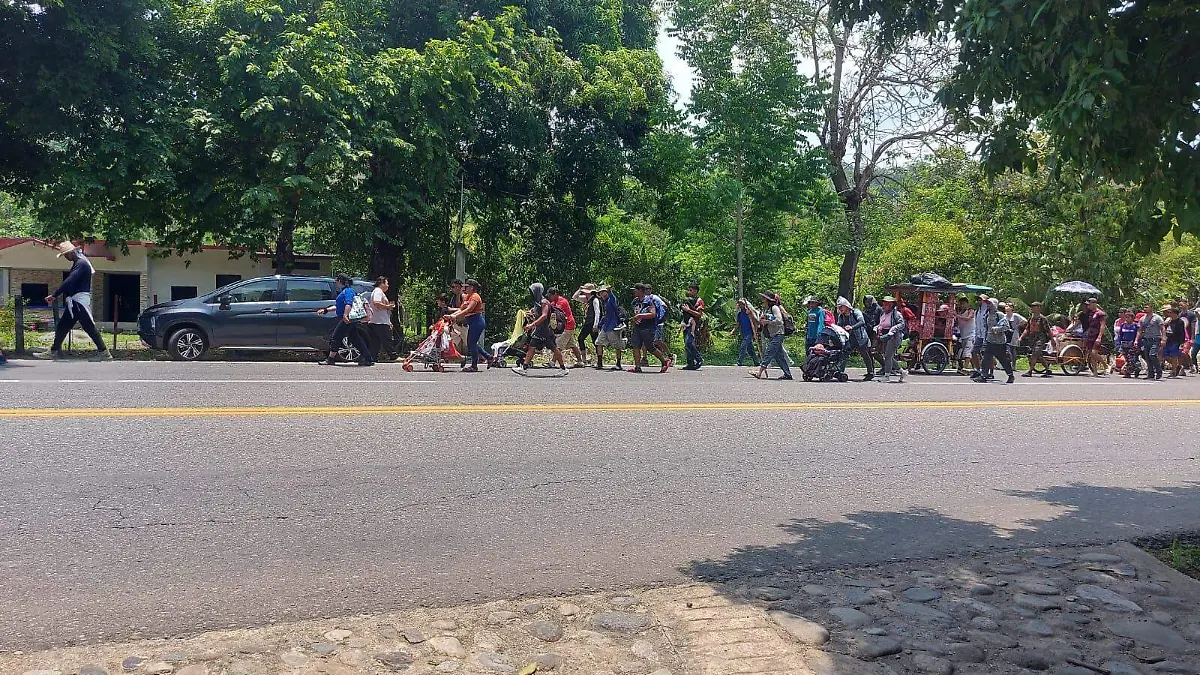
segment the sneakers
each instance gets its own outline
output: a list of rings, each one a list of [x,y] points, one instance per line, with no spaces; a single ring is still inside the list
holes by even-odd
[[[667,362],[662,364],[660,368],[660,373],[666,373],[671,366],[673,362],[673,358],[669,358]]]
[[[675,356],[676,355],[672,354],[668,356],[667,362],[664,365],[665,369],[669,369],[675,365]]]
[[[898,382],[903,383],[908,373],[908,371],[902,368],[899,372],[898,377]]]
[[[47,351],[34,354],[34,357],[41,360],[51,360],[56,361],[67,360],[67,357],[60,351]]]
[[[885,375],[873,381],[886,384],[891,383],[890,375]]]
[[[1009,374],[1005,383],[1006,384],[1013,384],[1015,383],[1015,379],[1013,374]]]
[[[560,368],[556,376],[559,377],[565,377],[570,374],[569,373],[569,369],[565,368]]]
[[[872,381],[875,377],[874,373],[868,373],[864,375],[863,380],[864,382],[868,381]]]
[[[776,379],[783,380],[794,380],[793,376],[789,375],[784,375]]]
[[[527,375],[527,371],[525,366],[523,363],[519,363],[511,367],[511,371],[519,375],[523,376]]]
[[[88,358],[88,362],[108,362],[113,361],[113,357],[108,350],[97,352],[97,353]]]

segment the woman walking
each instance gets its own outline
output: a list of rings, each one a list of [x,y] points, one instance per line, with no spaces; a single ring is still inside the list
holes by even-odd
[[[758,318],[759,324],[764,328],[769,339],[769,344],[765,349],[758,371],[754,372],[753,376],[758,379],[766,379],[766,371],[769,364],[773,359],[784,373],[778,380],[793,380],[789,364],[789,356],[784,345],[784,320],[785,312],[781,305],[779,296],[771,292],[760,294],[763,311]]]
[[[466,348],[470,354],[471,364],[462,368],[461,372],[478,372],[480,356],[487,362],[489,358],[487,352],[480,345],[486,326],[486,322],[484,312],[485,306],[479,293],[480,283],[472,278],[463,283],[463,289],[457,310],[449,318],[455,322],[460,322],[467,327]]]

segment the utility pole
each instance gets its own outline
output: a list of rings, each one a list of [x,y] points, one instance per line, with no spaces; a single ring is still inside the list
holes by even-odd
[[[454,253],[455,259],[455,278],[462,279],[466,279],[466,250],[462,240],[463,236],[465,213],[465,174],[460,170],[460,201],[458,214],[457,233],[453,238]]]
[[[738,180],[738,198],[736,210],[736,239],[737,277],[738,299],[745,297],[744,282],[743,230],[743,196],[742,171],[743,152],[739,149],[737,166]]]

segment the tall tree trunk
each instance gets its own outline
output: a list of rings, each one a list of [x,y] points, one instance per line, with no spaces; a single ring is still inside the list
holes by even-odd
[[[850,232],[850,244],[845,254],[839,275],[838,294],[851,302],[855,302],[854,292],[858,266],[862,253],[864,234],[863,224],[859,207],[860,203],[856,199],[845,203],[845,212]]]
[[[294,237],[298,222],[298,208],[295,208],[291,218],[284,219],[281,223],[275,246],[275,264],[276,274],[287,275],[294,271],[296,259]]]
[[[374,279],[380,276],[387,277],[391,282],[389,297],[394,300],[399,290],[399,283],[398,279],[403,253],[403,246],[399,243],[376,236],[372,238],[368,269],[369,278]]]

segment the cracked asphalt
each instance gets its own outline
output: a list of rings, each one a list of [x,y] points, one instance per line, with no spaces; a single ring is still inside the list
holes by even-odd
[[[297,363],[18,363],[0,371],[3,409],[171,407],[218,409],[200,417],[84,417],[68,414],[0,420],[0,649],[25,649],[510,597],[760,574],[776,568],[819,569],[1019,546],[1095,543],[1199,527],[1200,465],[1193,423],[1200,403],[1200,378],[1154,383],[1084,377],[1020,381],[1017,386],[975,385],[959,377],[915,377],[906,385],[758,382],[732,367],[644,376],[576,370],[567,379],[521,378],[506,371],[466,374],[403,373],[398,366],[324,368]],[[428,413],[223,416],[218,408],[256,406],[326,407],[449,404],[454,410]],[[846,401],[863,405],[852,409],[654,410],[653,403]],[[474,411],[474,405],[647,403],[639,410]],[[944,401],[999,401],[981,408],[940,407]],[[1003,406],[1004,401],[1044,401],[1036,407]]]

